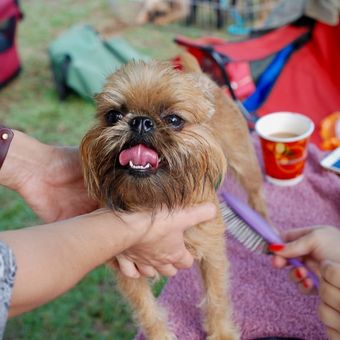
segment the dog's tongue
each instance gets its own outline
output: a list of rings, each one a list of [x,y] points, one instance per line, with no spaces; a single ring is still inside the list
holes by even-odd
[[[153,168],[157,168],[159,159],[158,158],[158,154],[153,150],[149,148],[142,144],[138,144],[138,145],[122,151],[119,156],[119,161],[122,166],[123,166],[127,165],[131,160],[134,165],[144,166],[148,164],[149,163]]]

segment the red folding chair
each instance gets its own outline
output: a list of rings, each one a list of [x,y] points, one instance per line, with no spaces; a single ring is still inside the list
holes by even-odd
[[[308,19],[306,25],[288,25],[254,38],[238,42],[229,42],[219,38],[206,37],[195,39],[180,36],[175,39],[176,43],[183,47],[197,58],[204,72],[208,73],[219,85],[226,87],[226,91],[235,101],[242,102],[248,112],[247,120],[253,123],[260,116],[277,111],[290,111],[302,113],[312,118],[317,127],[322,119],[333,112],[340,109],[340,64],[336,61],[340,59],[340,46],[339,42],[340,26],[330,26],[317,22],[311,25]],[[311,138],[314,143],[321,144],[318,127]],[[270,84],[266,81],[269,73],[272,77]],[[275,64],[275,59],[279,60],[279,66]]]

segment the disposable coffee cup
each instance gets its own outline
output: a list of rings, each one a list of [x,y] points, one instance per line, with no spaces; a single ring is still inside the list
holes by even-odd
[[[256,121],[255,129],[260,138],[263,156],[266,178],[270,183],[281,186],[289,186],[294,185],[302,181],[305,163],[307,156],[309,139],[314,130],[314,124],[311,119],[299,113],[285,112],[278,112],[266,115]]]

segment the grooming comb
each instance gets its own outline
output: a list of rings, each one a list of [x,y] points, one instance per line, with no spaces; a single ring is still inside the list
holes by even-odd
[[[247,205],[234,196],[223,191],[219,194],[223,201],[220,204],[222,214],[224,222],[228,226],[227,231],[243,244],[247,248],[252,251],[264,253],[268,253],[268,245],[273,243],[278,244],[284,244],[283,240],[280,237],[265,219]],[[287,259],[289,264],[296,268],[305,266],[302,262],[295,258]],[[319,288],[319,281],[316,275],[307,269],[308,273],[307,277],[308,277],[313,281],[313,285],[317,288]]]

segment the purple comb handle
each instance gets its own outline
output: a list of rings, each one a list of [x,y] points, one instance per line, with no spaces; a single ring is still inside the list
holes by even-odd
[[[247,205],[237,198],[229,193],[222,191],[220,195],[230,208],[248,225],[257,233],[269,244],[275,243],[284,244],[283,240],[280,237],[274,230],[268,222],[261,216]],[[295,258],[287,259],[287,260],[292,266],[296,268],[301,267],[305,267],[303,263]],[[319,281],[317,276],[312,272],[308,270],[308,277],[313,281],[313,285],[317,288],[319,288]]]

